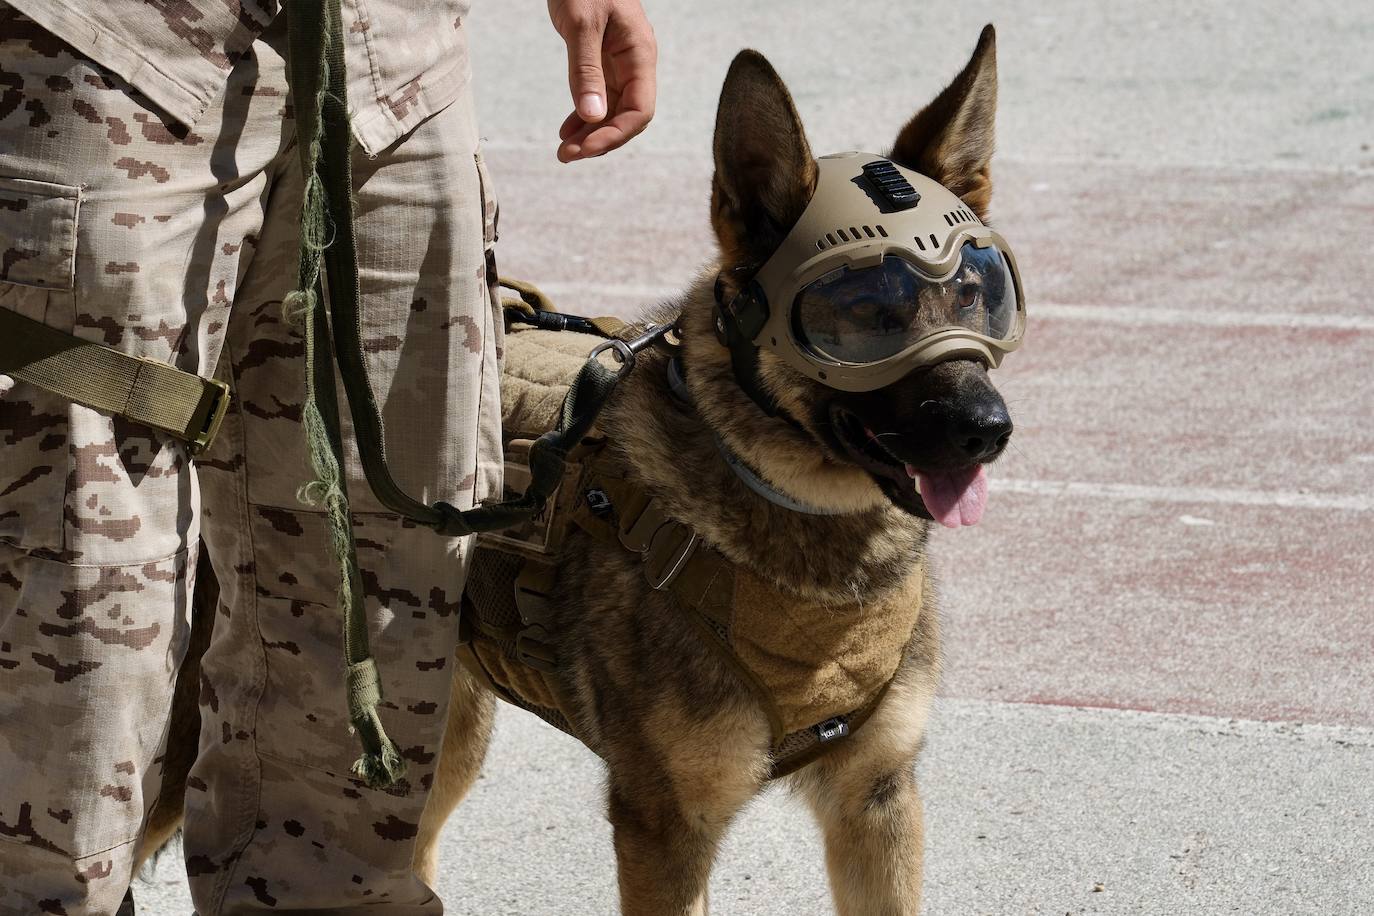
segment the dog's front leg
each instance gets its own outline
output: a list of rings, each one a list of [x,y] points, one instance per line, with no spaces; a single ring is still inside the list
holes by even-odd
[[[631,729],[619,731],[607,755],[610,768],[608,815],[613,827],[623,916],[707,916],[707,883],[717,847],[734,815],[760,790],[767,773],[767,727],[758,710],[732,710],[705,721],[687,716],[674,699],[661,704],[637,739],[630,739]]]
[[[614,829],[622,916],[707,916],[706,891],[712,863],[723,830],[694,822],[670,800],[650,800],[612,788],[608,813]]]
[[[833,797],[812,800],[824,833],[827,864],[836,909],[840,916],[916,916],[920,910],[923,845],[922,805],[910,761],[904,765],[866,780],[866,787],[846,786]]]
[[[793,776],[793,784],[809,802],[823,830],[828,871],[836,908],[840,916],[917,916],[920,908],[923,856],[923,813],[914,771],[932,688],[898,681],[873,716],[852,738],[849,747],[840,748]]]

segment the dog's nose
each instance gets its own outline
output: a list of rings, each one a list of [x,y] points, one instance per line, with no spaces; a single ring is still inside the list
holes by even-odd
[[[976,403],[970,407],[955,413],[949,419],[946,431],[951,443],[963,454],[973,461],[979,461],[998,454],[1006,445],[1013,431],[1013,424],[1005,406],[998,398],[997,401]]]

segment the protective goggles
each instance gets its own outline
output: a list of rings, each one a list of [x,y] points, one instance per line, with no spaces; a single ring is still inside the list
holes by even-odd
[[[796,226],[742,294],[725,309],[725,318],[755,345],[770,350],[794,368],[836,389],[861,393],[889,385],[915,369],[953,359],[975,359],[992,368],[1021,343],[1025,325],[1024,299],[1014,257],[1002,237],[982,223],[953,193],[931,179],[868,153],[843,153],[818,159],[819,176],[815,194]]]

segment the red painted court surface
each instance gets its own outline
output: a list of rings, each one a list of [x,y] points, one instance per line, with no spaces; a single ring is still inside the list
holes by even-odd
[[[1045,166],[1012,161],[997,166],[993,219],[1015,246],[1024,275],[1031,325],[1025,345],[995,375],[1018,425],[1011,452],[994,468],[989,509],[978,529],[934,533],[946,606],[947,696],[1351,725],[1374,725],[1374,314],[1374,259],[1362,253],[1374,237],[1374,177],[1332,172],[1264,169],[1178,169],[1121,165]],[[709,172],[704,156],[630,154],[605,184],[602,163],[585,164],[577,182],[554,182],[547,153],[497,147],[487,153],[503,202],[502,270],[544,284],[566,311],[630,313],[689,284],[712,249],[706,219]]]

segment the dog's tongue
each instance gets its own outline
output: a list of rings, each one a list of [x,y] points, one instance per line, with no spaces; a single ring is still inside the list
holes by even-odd
[[[912,466],[906,465],[907,473],[914,478],[915,485],[927,509],[935,520],[949,528],[975,525],[980,519],[987,503],[987,478],[982,465],[960,471],[936,473],[921,472]]]

